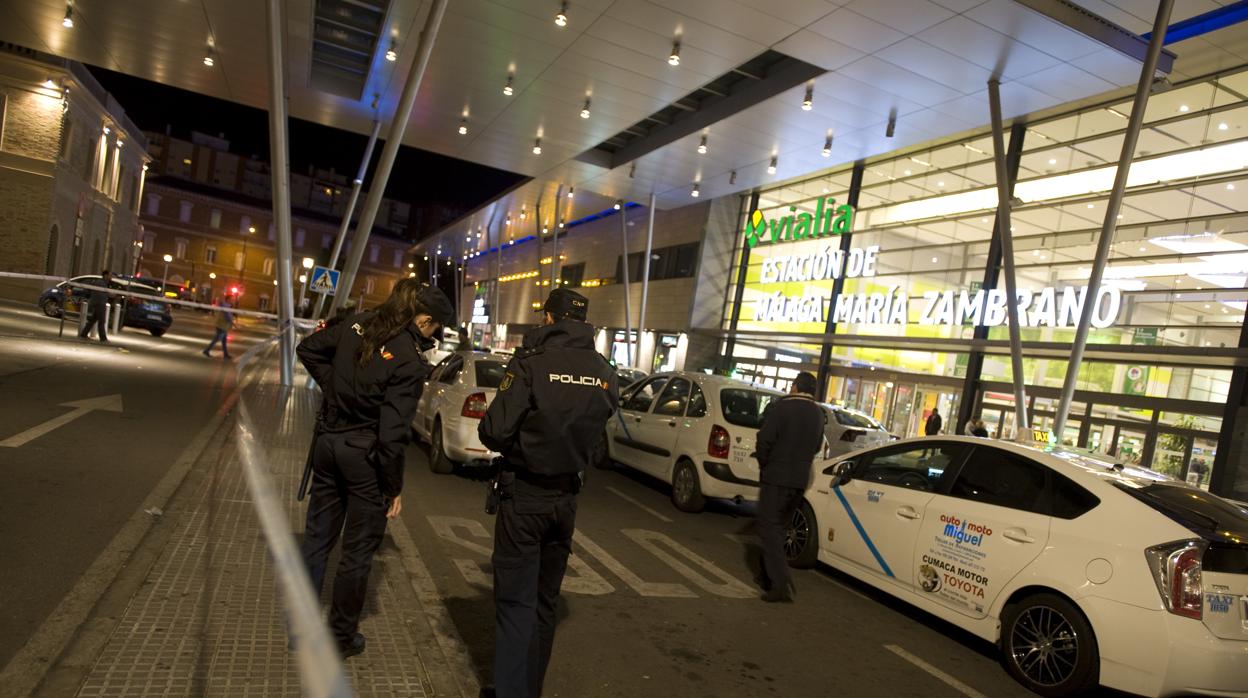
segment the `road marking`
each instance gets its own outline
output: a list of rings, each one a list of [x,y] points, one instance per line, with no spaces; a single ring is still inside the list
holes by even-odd
[[[815,572],[816,576],[828,583],[838,587],[867,601],[873,603],[879,603],[878,601],[842,583],[827,575],[816,570]]]
[[[122,396],[117,394],[106,396],[63,403],[59,406],[76,408],[74,410],[44,422],[0,442],[0,447],[18,448],[25,444],[72,422],[95,410],[101,410],[120,413],[122,409]]]
[[[915,655],[896,645],[884,645],[885,648],[963,694],[971,698],[987,698],[984,694],[974,689],[950,675],[938,669]]]
[[[575,535],[574,542],[582,547],[591,555],[640,595],[644,597],[679,598],[696,598],[697,594],[683,584],[673,583],[648,582],[643,580],[582,532],[578,531]]]
[[[633,540],[659,559],[667,564],[695,585],[712,594],[729,598],[750,598],[756,596],[757,592],[749,586],[727,573],[711,562],[678,543],[663,533],[638,529],[623,529],[622,533]],[[719,581],[707,578],[659,547],[660,544],[677,552]]]
[[[626,501],[633,504],[653,516],[667,523],[672,523],[672,519],[662,514],[643,504],[630,496],[611,486],[604,488]]]

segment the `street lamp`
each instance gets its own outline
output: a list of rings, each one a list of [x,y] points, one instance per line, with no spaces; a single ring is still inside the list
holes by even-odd
[[[163,259],[165,265],[162,280],[162,296],[166,290],[168,268],[170,263],[173,261],[173,256],[169,254],[164,254]]]
[[[304,309],[306,293],[308,274],[306,273],[299,276],[299,281],[301,284],[299,303],[300,312],[302,313]],[[302,260],[302,267],[306,270],[311,270],[315,263],[315,259],[305,256]]]

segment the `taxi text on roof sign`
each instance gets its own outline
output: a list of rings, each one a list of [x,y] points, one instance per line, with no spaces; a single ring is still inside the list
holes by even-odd
[[[747,246],[752,248],[761,243],[773,243],[793,241],[843,234],[852,232],[854,207],[849,205],[836,206],[836,200],[832,198],[825,199],[819,198],[815,214],[804,212],[798,213],[796,207],[789,207],[789,215],[779,218],[767,219],[760,210],[755,210],[747,221],[744,232]]]

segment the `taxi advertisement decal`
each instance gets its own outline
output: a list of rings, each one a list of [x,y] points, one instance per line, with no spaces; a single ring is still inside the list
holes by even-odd
[[[980,613],[984,612],[990,582],[984,562],[989,554],[984,545],[992,538],[993,530],[989,527],[953,514],[940,514],[941,525],[926,552],[922,554],[918,571],[918,583],[922,591],[936,595],[946,602]]]

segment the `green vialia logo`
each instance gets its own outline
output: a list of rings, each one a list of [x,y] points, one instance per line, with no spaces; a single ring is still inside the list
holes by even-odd
[[[745,225],[746,245],[751,248],[761,243],[778,243],[845,234],[852,231],[854,207],[849,205],[836,206],[836,199],[819,199],[815,214],[804,212],[798,213],[796,207],[789,207],[789,215],[768,220],[761,211],[755,210]]]

